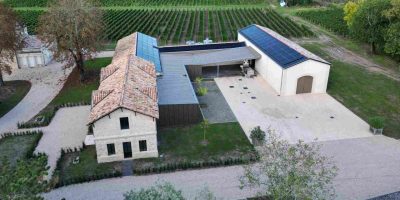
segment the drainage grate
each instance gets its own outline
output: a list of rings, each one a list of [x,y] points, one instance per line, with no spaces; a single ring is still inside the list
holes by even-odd
[[[234,88],[234,86],[229,86],[229,88]]]
[[[296,117],[296,119],[300,117],[296,116],[295,119]]]
[[[243,94],[241,91],[240,94]]]
[[[334,116],[330,116],[331,119],[334,119]]]
[[[243,89],[247,90],[249,88],[247,87],[243,87]]]
[[[245,104],[247,102],[244,101],[241,103]]]
[[[251,99],[256,99],[256,97],[254,96],[252,96]]]
[[[242,79],[240,78],[237,80],[242,81]]]
[[[247,92],[250,94],[252,92]]]

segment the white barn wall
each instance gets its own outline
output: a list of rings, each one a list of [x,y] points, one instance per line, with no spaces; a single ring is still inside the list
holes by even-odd
[[[316,61],[312,60],[307,60],[307,61],[300,63],[285,70],[284,71],[283,79],[282,83],[282,95],[292,95],[296,94],[298,77],[306,76],[312,76],[313,78],[312,93],[326,93],[328,80],[329,77],[330,65]]]
[[[279,95],[281,92],[281,88],[283,69],[274,61],[266,55],[256,46],[239,33],[238,36],[238,41],[247,43],[245,44],[251,47],[261,55],[260,59],[256,60],[255,64],[255,68],[258,73],[272,86]]]
[[[156,120],[151,117],[125,109],[118,109],[108,115],[100,119],[93,124],[93,130],[95,141],[98,162],[108,162],[120,160],[124,160],[123,149],[122,142],[131,142],[132,148],[132,158],[129,159],[152,157],[158,157],[157,140]],[[128,117],[129,121],[129,129],[120,130],[120,117]],[[139,152],[139,140],[147,140],[147,152]],[[110,143],[115,143],[115,155],[108,156],[107,147]]]

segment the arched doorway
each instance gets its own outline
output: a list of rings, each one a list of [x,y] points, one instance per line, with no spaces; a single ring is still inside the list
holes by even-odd
[[[312,76],[305,76],[298,78],[297,83],[297,87],[296,94],[309,93],[311,93],[312,90],[313,78]]]

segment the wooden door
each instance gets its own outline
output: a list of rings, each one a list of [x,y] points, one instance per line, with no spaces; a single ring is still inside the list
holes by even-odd
[[[123,142],[123,148],[124,158],[130,158],[132,157],[132,153],[131,142]]]
[[[296,94],[309,93],[311,93],[312,90],[313,78],[312,76],[302,76],[304,77],[300,77],[297,82],[297,87]]]

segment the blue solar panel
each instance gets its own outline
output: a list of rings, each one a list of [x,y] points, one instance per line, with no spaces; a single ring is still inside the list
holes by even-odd
[[[230,42],[228,43],[217,43],[207,44],[187,45],[178,46],[160,47],[159,50],[161,52],[170,52],[189,51],[206,50],[219,49],[234,48],[238,47],[242,47],[246,46],[244,42]]]
[[[238,31],[238,32],[255,45],[262,51],[282,67],[284,68],[288,68],[294,65],[303,61],[307,60],[307,58],[295,50],[291,48],[277,39],[261,29],[255,25],[252,25]]]
[[[151,37],[147,35],[140,33],[138,33],[137,41],[136,54],[137,56],[142,58],[153,63],[154,63],[157,72],[161,72],[162,71],[159,53],[157,46],[157,42],[156,38]]]

